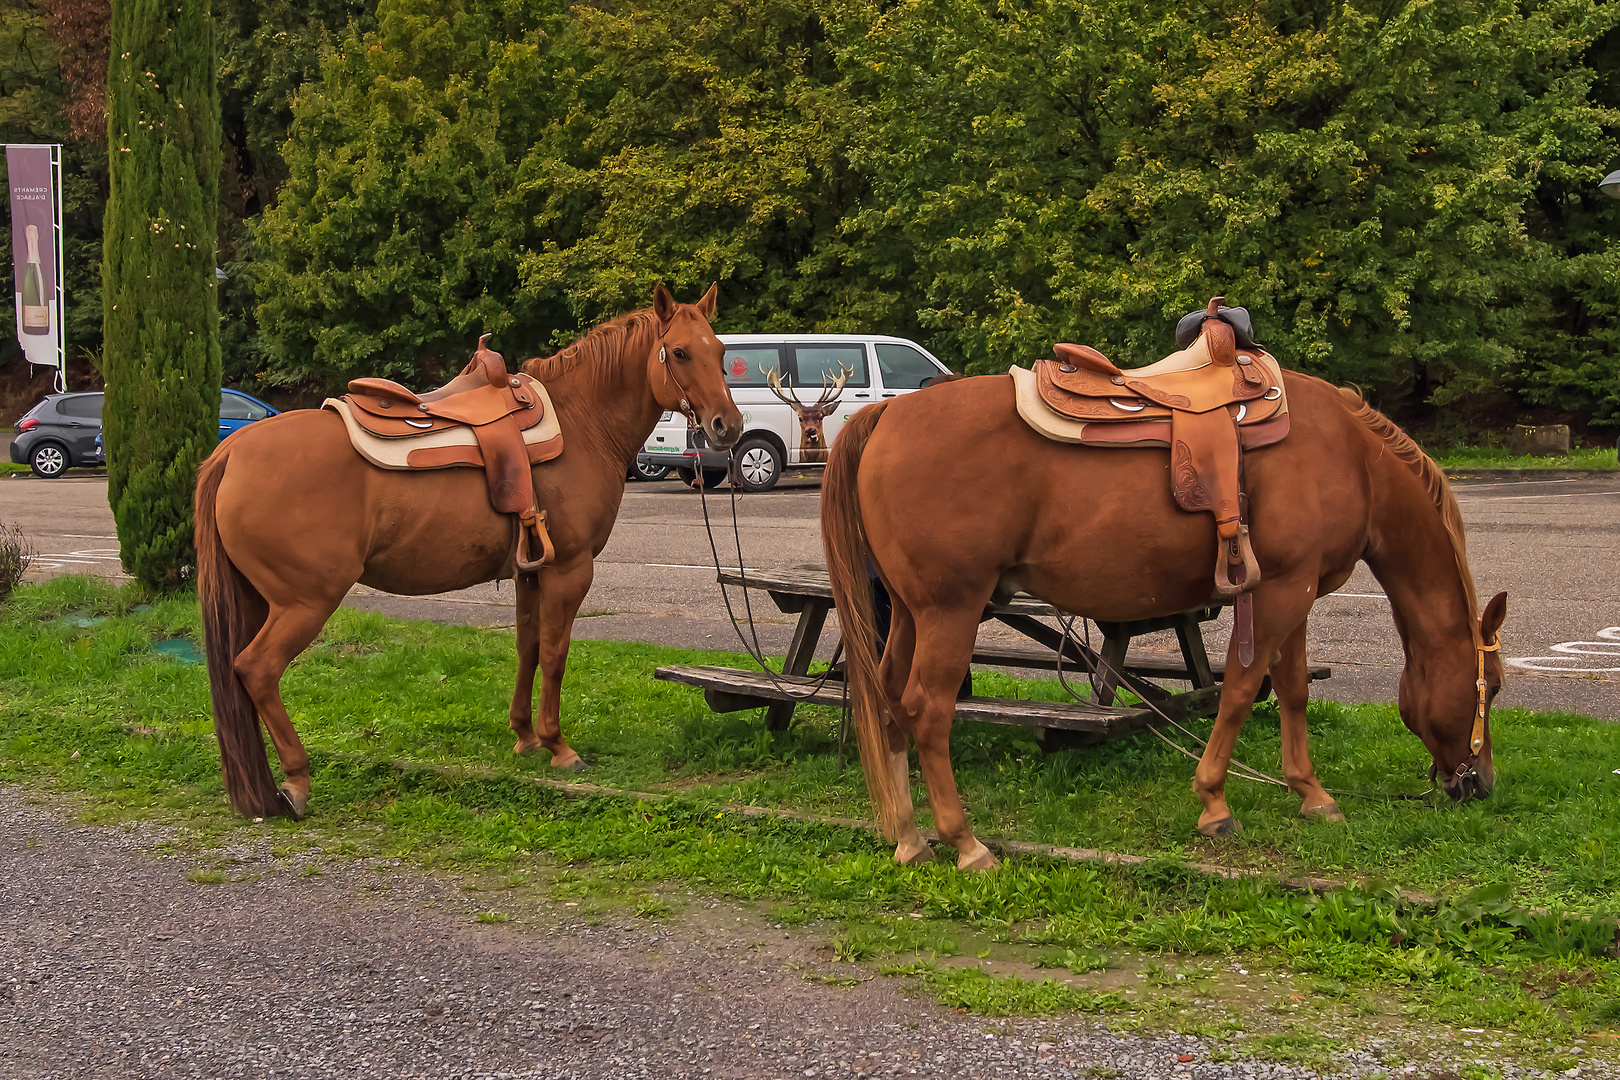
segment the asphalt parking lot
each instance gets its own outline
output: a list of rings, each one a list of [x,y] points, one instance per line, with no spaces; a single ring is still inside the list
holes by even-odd
[[[1455,480],[1453,484],[1467,524],[1470,558],[1482,600],[1502,588],[1509,592],[1509,617],[1503,634],[1511,679],[1500,705],[1567,711],[1620,721],[1620,490],[1620,474]],[[630,484],[612,540],[597,562],[596,579],[574,630],[577,638],[643,641],[699,648],[740,648],[714,577],[715,556],[698,494],[673,481]],[[0,522],[21,526],[39,553],[30,577],[75,572],[121,577],[104,475],[73,473],[51,482],[29,476],[0,479]],[[1333,667],[1334,678],[1312,688],[1315,695],[1346,701],[1392,701],[1403,656],[1383,593],[1364,566],[1341,591],[1318,602],[1310,630],[1310,659]],[[706,496],[712,535],[722,566],[742,565],[753,570],[820,564],[818,483],[813,473],[786,479],[775,492],[735,497],[723,488]],[[496,627],[513,623],[512,587],[488,583],[457,593],[402,599],[357,586],[348,603],[403,616]],[[785,651],[794,617],[782,615],[761,594],[751,605],[761,644],[771,652]],[[1212,655],[1225,650],[1226,624],[1217,620],[1206,633]],[[733,591],[732,606],[743,617],[743,596]],[[1009,632],[987,623],[985,636]],[[1171,651],[1169,640],[1144,644]]]

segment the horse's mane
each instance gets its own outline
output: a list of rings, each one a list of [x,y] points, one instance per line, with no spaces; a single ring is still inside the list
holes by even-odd
[[[1459,506],[1442,471],[1400,427],[1367,404],[1359,392],[1349,388],[1340,388],[1339,392],[1344,403],[1354,417],[1381,439],[1384,444],[1424,485],[1449,537],[1465,594],[1471,623],[1477,635],[1479,611],[1476,588],[1467,559],[1464,526]]]
[[[522,371],[543,382],[579,368],[586,368],[597,382],[606,382],[612,373],[611,361],[623,353],[641,333],[652,335],[656,330],[656,317],[650,308],[628,313],[596,326],[583,337],[549,357],[539,357],[524,361]]]

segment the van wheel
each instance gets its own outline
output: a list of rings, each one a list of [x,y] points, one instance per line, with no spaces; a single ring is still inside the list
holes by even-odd
[[[695,471],[691,469],[677,468],[673,470],[676,477],[680,482],[687,485],[691,485],[696,477]]]
[[[734,450],[733,467],[742,489],[752,492],[761,492],[770,490],[776,486],[781,476],[783,464],[781,454],[770,440],[757,436],[745,440]]]

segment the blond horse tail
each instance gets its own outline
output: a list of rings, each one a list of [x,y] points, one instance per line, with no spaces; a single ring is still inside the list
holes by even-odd
[[[235,660],[260,630],[266,617],[266,602],[229,559],[218,530],[215,503],[230,451],[217,451],[201,466],[195,500],[195,543],[197,554],[197,584],[205,635],[205,647],[217,741],[221,755],[222,774],[231,806],[239,813],[253,817],[269,817],[287,813],[289,808],[279,795],[270,767],[254,703],[235,671]]]
[[[897,841],[910,820],[910,792],[901,786],[905,778],[890,766],[891,751],[887,734],[890,724],[888,701],[880,682],[876,621],[867,569],[869,547],[862,524],[857,478],[864,449],[887,404],[881,402],[862,409],[847,422],[833,443],[823,481],[821,501],[823,546],[842,633],[848,685],[862,765],[873,808],[887,838]]]

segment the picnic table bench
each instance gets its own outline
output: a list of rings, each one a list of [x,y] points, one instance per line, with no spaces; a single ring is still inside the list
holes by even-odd
[[[956,719],[1035,728],[1038,739],[1049,749],[1091,744],[1130,734],[1163,720],[1215,715],[1225,664],[1208,659],[1201,624],[1217,617],[1217,604],[1156,618],[1124,622],[1097,622],[1104,641],[1099,651],[1040,619],[1065,613],[1024,593],[988,606],[984,615],[1017,631],[1039,647],[976,644],[972,662],[979,665],[1056,671],[1059,664],[1079,677],[1095,677],[1095,700],[1058,703],[976,696],[956,702]],[[708,707],[719,713],[766,707],[768,727],[778,731],[788,726],[798,703],[840,706],[846,697],[842,673],[808,675],[833,602],[828,574],[820,569],[718,572],[719,584],[767,592],[780,612],[799,615],[780,675],[716,666],[673,665],[657,668],[656,679],[702,688]],[[1165,630],[1175,631],[1182,661],[1130,651],[1133,638]],[[1190,682],[1189,691],[1172,692],[1152,680]],[[1125,704],[1117,701],[1121,688],[1137,696],[1145,704]],[[1330,678],[1330,668],[1311,666],[1312,680]]]

